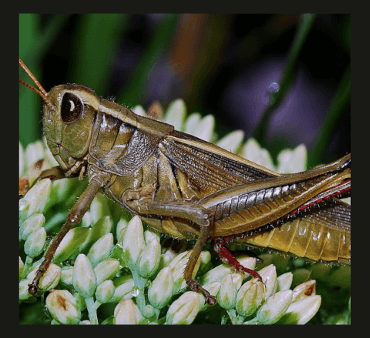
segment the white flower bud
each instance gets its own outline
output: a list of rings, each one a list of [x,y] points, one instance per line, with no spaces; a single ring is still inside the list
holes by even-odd
[[[249,160],[265,167],[272,170],[276,171],[276,169],[273,163],[271,156],[267,150],[261,147],[255,139],[251,138],[250,137],[244,146],[241,152],[241,156],[248,159]]]
[[[46,299],[46,305],[50,313],[54,319],[63,324],[79,324],[81,317],[81,313],[76,303],[75,299],[69,291],[65,290],[55,290],[52,292],[50,292]]]
[[[113,235],[112,233],[108,233],[101,238],[99,239],[93,244],[88,253],[87,256],[91,263],[94,268],[98,263],[108,258],[110,253],[113,246]]]
[[[66,286],[72,286],[73,284],[72,278],[73,276],[73,267],[69,266],[65,267],[63,267],[61,271],[61,277],[60,281]]]
[[[166,317],[166,324],[191,324],[194,320],[200,309],[201,303],[201,299],[199,294],[192,291],[188,291],[181,295],[177,300],[173,302],[168,310]]]
[[[231,132],[225,136],[216,143],[219,146],[224,149],[226,149],[231,152],[235,152],[242,142],[244,137],[244,132],[241,130],[237,130],[232,132]]]
[[[30,281],[28,279],[24,279],[19,282],[19,301],[23,301],[31,297],[33,296],[28,292],[28,290]]]
[[[242,284],[243,280],[243,276],[239,273],[233,273],[231,274],[232,280],[237,290],[239,290]]]
[[[276,292],[277,286],[277,278],[276,267],[272,264],[270,264],[270,265],[258,271],[258,272],[262,279],[265,284],[265,297],[266,299]]]
[[[291,272],[287,272],[277,278],[277,291],[279,291],[288,290],[290,287],[292,283],[293,278],[293,274]]]
[[[74,254],[78,252],[80,246],[86,239],[89,233],[89,228],[78,227],[70,230],[65,236],[61,242],[57,249],[53,260],[56,264],[66,260]]]
[[[235,284],[233,282],[232,278],[230,274],[228,274],[223,278],[217,299],[221,307],[222,307],[227,310],[231,309],[235,306],[237,291]]]
[[[76,301],[76,303],[78,307],[81,312],[85,310],[87,307],[87,305],[85,299],[82,295],[77,292],[74,292],[73,295]],[[92,299],[91,297],[90,299]]]
[[[150,303],[156,308],[160,309],[167,305],[173,294],[174,282],[171,270],[169,267],[166,267],[161,270],[153,281],[149,288],[148,293],[148,298]]]
[[[28,217],[30,202],[23,198],[19,200],[19,224],[20,228],[19,231],[20,239],[24,228],[23,224],[24,220]]]
[[[83,243],[79,249],[81,251],[86,251],[90,249],[90,248],[94,243],[105,235],[111,232],[111,230],[113,226],[113,222],[110,216],[103,216],[95,223],[93,225],[90,231],[89,232],[88,236],[84,243]],[[91,213],[91,207],[90,209],[90,215]]]
[[[181,290],[186,287],[186,283],[184,279],[183,273],[188,261],[191,254],[192,250],[188,250],[184,252],[183,252],[178,255],[172,260],[168,266],[172,269],[171,270],[173,276],[174,284],[174,288],[173,292],[174,294],[178,293],[179,290]],[[200,264],[200,257],[199,257],[196,264],[195,265],[192,276],[194,278],[199,268]]]
[[[183,127],[183,123],[186,113],[186,106],[183,100],[182,99],[178,99],[174,101],[173,101],[169,104],[168,108],[165,114],[164,121],[165,122],[174,126],[175,130],[177,130],[181,131]]]
[[[137,261],[141,253],[145,246],[142,223],[139,217],[135,215],[130,221],[127,226],[124,237],[122,243],[122,247],[123,253],[122,257],[126,265],[131,269],[137,269]]]
[[[95,295],[96,296],[96,300],[100,302],[101,303],[107,303],[111,299],[114,294],[115,290],[114,284],[113,284],[112,280],[106,280],[103,282],[97,287]]]
[[[199,123],[202,117],[201,116],[199,113],[191,113],[186,120],[184,132],[191,134],[195,129]]]
[[[38,285],[42,290],[39,290],[39,292],[45,292],[53,288],[57,285],[58,285],[61,275],[61,269],[58,265],[51,263],[48,268],[47,270],[41,278]],[[39,267],[40,266],[35,266],[27,276],[27,280],[29,281],[33,280]]]
[[[296,324],[301,325],[305,324],[316,314],[319,309],[321,302],[321,295],[314,295],[312,296],[306,297],[294,302],[289,306],[284,315],[280,320],[278,324]]]
[[[307,149],[302,143],[292,150],[290,149],[285,149],[280,152],[277,157],[278,161],[278,165],[277,172],[286,174],[291,173],[295,173],[307,170],[306,169],[307,157]]]
[[[109,209],[108,200],[102,193],[98,193],[95,197],[91,204],[89,211],[90,211],[91,221],[94,224],[98,223],[101,219],[108,218],[110,218],[110,213]],[[100,237],[102,236],[98,236],[98,238]]]
[[[196,127],[191,133],[193,135],[205,141],[210,142],[212,138],[214,129],[215,121],[214,117],[212,115],[208,115],[201,119],[199,123]]]
[[[19,277],[21,277],[23,273],[24,268],[24,264],[20,256],[19,257]]]
[[[260,305],[264,297],[264,284],[257,279],[252,279],[243,284],[239,290],[237,294],[236,303],[236,309],[239,314],[246,317],[252,315],[257,309]]]
[[[160,234],[156,231],[151,228],[148,228],[144,233],[145,244],[147,245],[153,240],[160,242]]]
[[[27,168],[29,168],[36,162],[44,157],[44,151],[42,142],[39,140],[35,141],[35,142],[28,144],[25,150],[25,154],[26,164]]]
[[[138,260],[137,265],[138,272],[143,278],[148,278],[154,274],[157,270],[159,266],[161,251],[161,247],[159,241],[153,239],[150,243],[145,246]]]
[[[127,276],[122,276],[114,279],[113,282],[115,289],[114,293],[112,297],[109,301],[109,303],[117,303],[123,299],[133,298],[133,291],[135,287],[134,281],[132,276],[130,275],[125,275]]]
[[[24,199],[30,202],[29,210],[28,212],[28,216],[30,216],[36,213],[40,213],[44,211],[45,206],[50,195],[51,189],[51,180],[49,179],[43,179],[38,182],[28,191],[24,197]]]
[[[35,231],[30,234],[27,239],[25,243],[24,250],[26,254],[28,256],[33,258],[39,255],[42,251],[46,238],[46,232],[44,228],[42,227]]]
[[[309,280],[309,281],[302,283],[296,286],[293,290],[293,297],[292,302],[297,301],[306,297],[317,294],[316,293],[316,281],[314,280]]]
[[[284,314],[287,310],[292,301],[292,297],[293,293],[292,290],[285,290],[276,293],[270,297],[264,305],[257,311],[257,315],[256,317],[259,323],[267,325],[273,324],[277,322]]]
[[[45,218],[43,214],[38,213],[33,215],[29,217],[23,222],[22,227],[23,229],[22,234],[21,238],[24,240],[27,240],[28,236],[33,232],[43,227],[45,223]]]
[[[133,299],[124,299],[119,302],[114,310],[115,324],[140,324],[140,323],[144,318],[139,310],[137,306],[132,300]]]
[[[88,260],[87,256],[83,254],[79,254],[76,259],[73,270],[73,275],[72,279],[73,281],[73,285],[76,291],[85,298],[90,297],[94,294],[97,286],[97,279],[94,271],[89,260]]]
[[[94,269],[96,275],[97,281],[97,286],[105,280],[113,278],[117,273],[119,271],[120,265],[118,259],[109,258],[104,261],[98,264]]]
[[[116,238],[118,243],[121,243],[123,239],[125,231],[126,231],[127,225],[128,224],[126,220],[121,218],[117,224],[116,229]]]

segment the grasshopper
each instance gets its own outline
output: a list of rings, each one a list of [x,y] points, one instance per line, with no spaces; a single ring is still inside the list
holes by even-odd
[[[191,276],[201,251],[208,240],[214,240],[214,248],[223,261],[239,270],[261,279],[258,273],[241,265],[225,246],[231,241],[257,247],[265,247],[315,261],[323,261],[350,264],[350,227],[351,207],[339,199],[351,195],[351,153],[333,163],[295,174],[279,174],[193,136],[174,130],[173,126],[150,118],[139,116],[124,106],[97,96],[93,90],[83,85],[69,84],[55,86],[47,93],[20,59],[19,63],[36,85],[37,89],[20,80],[19,81],[40,95],[44,101],[43,112],[43,129],[48,146],[59,165],[43,171],[37,180],[47,178],[54,180],[75,177],[88,178],[88,186],[69,212],[66,222],[47,250],[45,257],[29,287],[29,293],[33,295],[37,293],[39,281],[49,266],[59,244],[70,229],[80,222],[98,191],[102,190],[110,198],[140,217],[150,226],[175,238],[197,240],[184,271],[184,278],[190,289],[204,295],[207,304],[214,305],[218,301]]]

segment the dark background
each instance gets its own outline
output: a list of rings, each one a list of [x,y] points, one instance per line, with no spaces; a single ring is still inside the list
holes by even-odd
[[[284,68],[299,28],[301,14],[277,15],[253,14],[221,15],[199,14],[147,14],[133,15],[111,14],[57,15],[19,14],[19,56],[36,76],[47,91],[55,85],[75,82],[89,86],[99,95],[105,97],[114,96],[118,102],[132,108],[139,103],[146,109],[156,99],[166,108],[173,99],[182,98],[186,103],[188,113],[196,111],[203,115],[212,114],[216,117],[216,131],[219,136],[236,129],[243,129],[247,138],[252,136],[263,112],[268,105],[270,93],[274,91],[274,83],[280,84]],[[299,56],[292,86],[265,126],[267,132],[258,141],[271,152],[274,160],[281,149],[304,143],[309,151],[315,146],[323,150],[311,165],[330,162],[350,152],[350,83],[345,78],[345,72],[350,72],[350,14],[321,14],[316,16]],[[20,140],[23,146],[41,138],[41,99],[30,90],[20,87]],[[338,100],[338,90],[341,100],[333,118],[325,124],[324,120],[329,110]],[[329,136],[317,146],[318,135],[323,132],[323,127]],[[348,89],[345,96],[339,91],[344,82]],[[24,73],[20,68],[20,77],[30,83]]]

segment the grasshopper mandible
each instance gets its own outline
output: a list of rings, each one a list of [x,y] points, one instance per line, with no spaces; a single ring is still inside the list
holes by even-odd
[[[66,222],[47,250],[45,257],[29,287],[29,294],[36,294],[39,281],[50,264],[58,246],[71,227],[80,222],[99,190],[134,214],[139,216],[154,229],[179,239],[195,239],[196,243],[184,271],[184,278],[191,290],[202,293],[209,305],[217,304],[216,298],[191,277],[199,255],[208,240],[213,240],[215,249],[223,261],[260,279],[257,272],[241,266],[224,245],[231,240],[252,246],[266,247],[315,261],[321,260],[346,264],[350,264],[350,227],[351,207],[339,199],[351,195],[351,153],[333,163],[295,174],[279,174],[193,136],[174,130],[174,126],[149,118],[139,116],[124,106],[97,96],[91,88],[76,84],[57,85],[47,93],[20,59],[21,66],[35,83],[38,89],[32,87],[23,81],[19,81],[39,94],[44,101],[43,114],[43,128],[47,143],[59,166],[43,171],[37,180],[47,178],[54,180],[73,177],[88,177],[88,186],[69,212]]]

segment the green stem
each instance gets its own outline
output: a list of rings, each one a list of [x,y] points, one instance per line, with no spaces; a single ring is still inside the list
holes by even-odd
[[[136,299],[136,302],[139,309],[144,316],[146,303],[144,292],[144,288],[148,280],[142,277],[138,274],[137,270],[131,270],[134,281],[135,286],[139,289],[139,293]]]
[[[227,310],[227,312],[231,321],[233,325],[238,325],[242,324],[245,317],[241,316],[238,316],[235,309],[229,309],[231,310]]]
[[[96,306],[93,297],[86,297],[85,300],[89,316],[90,323],[95,325],[99,324],[98,321],[96,309]]]
[[[23,270],[21,277],[21,279],[25,276],[27,275],[29,270],[32,265],[33,261],[33,258],[28,256],[26,256],[26,258]]]

